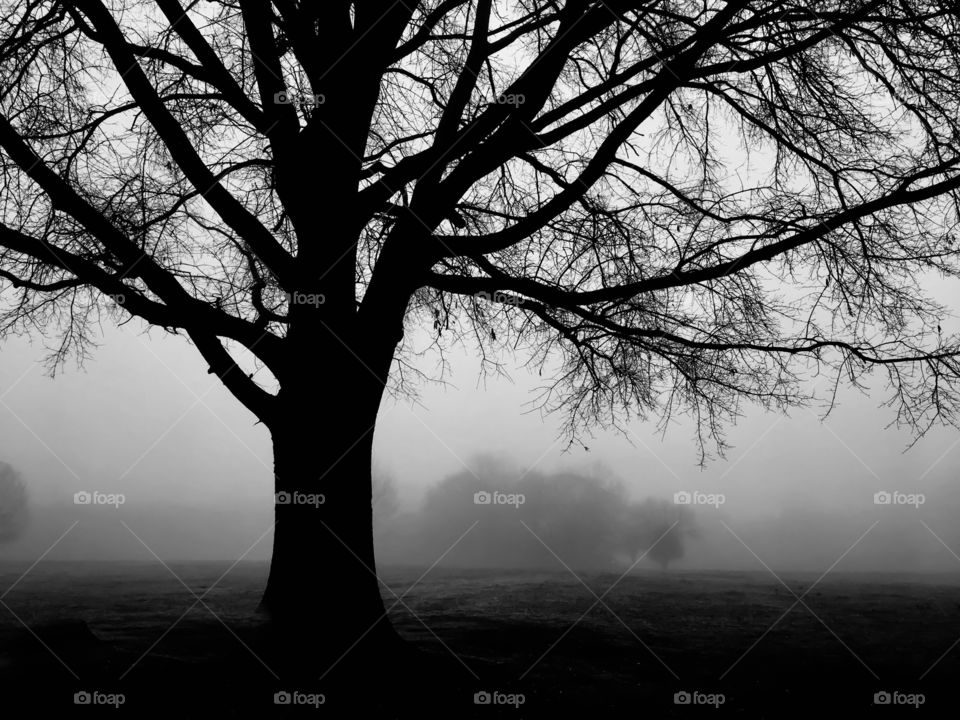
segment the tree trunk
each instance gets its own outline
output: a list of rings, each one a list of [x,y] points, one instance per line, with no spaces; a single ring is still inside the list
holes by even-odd
[[[288,677],[314,682],[336,664],[340,670],[381,657],[399,641],[387,618],[375,567],[373,538],[371,466],[374,429],[382,388],[371,388],[371,377],[361,380],[355,370],[324,379],[322,395],[315,378],[282,389],[285,413],[272,427],[276,492],[274,542],[271,566],[261,608],[268,617],[278,657]]]
[[[368,668],[370,661],[388,662],[397,657],[390,651],[405,652],[387,617],[374,560],[371,469],[374,428],[395,350],[402,339],[406,307],[417,281],[408,257],[394,243],[386,242],[377,264],[387,268],[371,280],[360,309],[356,308],[354,262],[332,262],[322,281],[301,286],[301,292],[323,294],[326,301],[314,305],[290,303],[287,343],[291,363],[279,376],[278,411],[269,421],[274,450],[275,488],[277,495],[272,563],[261,607],[270,620],[272,635],[281,642],[280,655],[295,675],[312,681],[335,665]],[[318,252],[327,246],[318,242],[309,252]]]

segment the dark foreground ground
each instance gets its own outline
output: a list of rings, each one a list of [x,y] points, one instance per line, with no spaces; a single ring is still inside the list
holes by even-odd
[[[184,585],[161,565],[42,563],[18,580],[28,565],[0,565],[0,717],[33,716],[49,709],[84,715],[187,718],[252,717],[631,717],[806,717],[820,713],[835,717],[958,716],[960,697],[960,578],[950,577],[831,574],[810,590],[817,575],[781,574],[789,590],[769,573],[647,572],[631,574],[604,595],[618,575],[584,575],[585,585],[569,574],[433,570],[405,595],[421,570],[386,570],[382,578],[403,601],[391,610],[395,626],[427,656],[429,670],[399,667],[359,688],[324,684],[306,688],[287,688],[255,652],[255,609],[267,569],[262,564],[237,565],[198,604]],[[201,596],[228,567],[224,564],[170,565],[187,586]],[[275,703],[277,692],[291,692],[289,705]],[[396,598],[384,589],[388,606]]]

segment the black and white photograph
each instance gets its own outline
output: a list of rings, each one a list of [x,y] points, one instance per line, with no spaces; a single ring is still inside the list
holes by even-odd
[[[957,717],[960,673],[960,5],[954,0],[0,0],[0,718],[659,718]]]

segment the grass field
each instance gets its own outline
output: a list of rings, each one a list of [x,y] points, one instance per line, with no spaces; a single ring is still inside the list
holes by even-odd
[[[957,707],[960,693],[952,688],[960,666],[960,581],[954,576],[830,574],[810,589],[817,575],[755,573],[693,572],[637,572],[621,579],[612,574],[574,576],[570,573],[433,570],[410,589],[423,570],[393,567],[381,573],[385,584],[402,599],[389,613],[402,634],[460,674],[463,685],[431,689],[431,677],[407,689],[406,706],[432,707],[433,693],[463,701],[455,716],[555,717],[566,712],[612,717],[714,715],[773,718],[807,714],[809,710],[923,714]],[[21,578],[28,565],[0,565],[0,593],[8,590],[0,607],[0,678],[7,687],[50,686],[35,703],[72,705],[72,690],[125,693],[123,710],[140,716],[163,705],[154,693],[166,686],[166,699],[175,706],[178,687],[193,669],[220,663],[245,681],[217,702],[226,717],[254,707],[241,694],[259,678],[270,688],[271,675],[246,642],[267,570],[265,564],[240,564],[219,581],[200,606],[185,586],[160,564],[40,564]],[[229,566],[176,563],[170,567],[194,593],[203,594]],[[502,693],[500,700],[523,695],[523,705],[474,705],[474,692]],[[322,688],[327,703],[315,711],[328,716],[351,702],[334,688]],[[185,700],[179,716],[209,717],[208,709],[193,708]],[[268,700],[259,714],[270,717],[287,710]],[[890,692],[891,705],[874,705],[877,692]],[[677,692],[690,692],[690,705],[675,703]],[[384,588],[388,607],[397,598]]]

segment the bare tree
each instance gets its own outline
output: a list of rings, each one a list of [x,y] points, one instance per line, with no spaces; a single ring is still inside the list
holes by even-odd
[[[8,463],[0,462],[0,543],[15,540],[20,536],[26,524],[28,513],[28,499],[26,487],[19,472]]]
[[[244,0],[181,4],[178,0],[25,0],[4,3],[0,21],[0,276],[5,282],[2,332],[59,332],[54,366],[73,351],[83,356],[100,318],[138,319],[188,338],[214,374],[273,436],[277,492],[325,495],[325,504],[277,504],[273,562],[263,604],[297,642],[318,642],[335,657],[360,636],[369,648],[391,637],[372,567],[370,454],[381,395],[414,372],[404,331],[433,325],[440,349],[473,337],[485,355],[507,345],[528,350],[532,362],[557,373],[541,400],[547,408],[566,410],[571,434],[586,424],[686,410],[696,417],[702,447],[724,446],[720,427],[748,400],[780,409],[807,400],[802,377],[811,367],[855,385],[873,368],[886,375],[897,419],[923,432],[933,422],[957,420],[957,338],[939,327],[946,310],[928,292],[929,277],[955,277],[960,99],[960,6],[929,0],[514,0]]]

